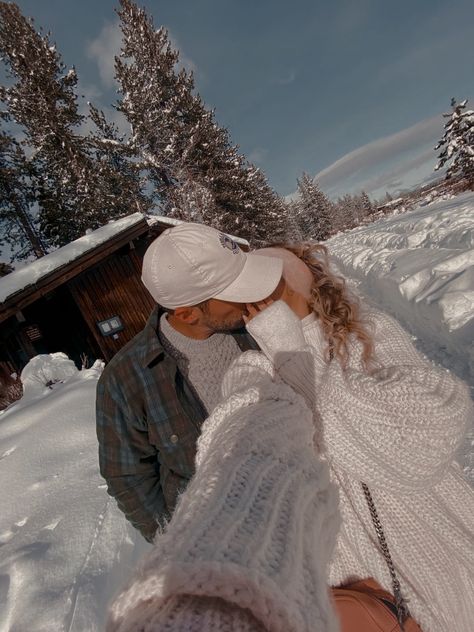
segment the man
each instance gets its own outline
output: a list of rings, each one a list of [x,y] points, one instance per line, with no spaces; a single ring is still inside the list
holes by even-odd
[[[280,259],[244,253],[229,236],[204,225],[184,223],[166,231],[150,245],[143,260],[142,281],[163,312],[156,307],[142,332],[127,344],[108,364],[99,380],[97,392],[97,427],[100,469],[108,484],[108,493],[116,498],[119,508],[148,541],[152,540],[158,527],[170,517],[178,495],[194,473],[194,460],[201,424],[219,401],[222,377],[233,360],[243,351],[257,346],[247,334],[241,331],[247,303],[255,303],[270,296],[282,282],[282,263]]]

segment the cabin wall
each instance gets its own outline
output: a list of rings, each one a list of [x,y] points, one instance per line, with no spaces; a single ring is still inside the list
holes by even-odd
[[[101,358],[108,362],[121,347],[142,330],[155,303],[142,284],[140,279],[141,259],[133,249],[126,253],[114,255],[94,268],[68,282],[68,287],[101,352]],[[124,328],[114,335],[104,336],[99,329],[98,323],[118,315]]]

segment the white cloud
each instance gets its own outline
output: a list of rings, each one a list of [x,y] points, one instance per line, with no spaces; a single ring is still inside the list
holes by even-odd
[[[98,36],[87,44],[86,53],[89,58],[95,60],[98,67],[101,80],[106,87],[110,88],[115,86],[115,68],[114,70],[115,57],[120,51],[122,39],[122,34],[120,29],[118,19],[113,22],[109,22],[103,27]]]
[[[264,148],[258,147],[254,149],[253,149],[247,157],[249,162],[253,164],[259,165],[260,164],[264,161],[268,154],[268,150]]]
[[[96,38],[88,42],[86,49],[86,53],[88,57],[96,62],[99,70],[100,77],[105,87],[110,88],[115,86],[115,57],[119,54],[122,41],[122,35],[118,20],[105,24]],[[184,53],[177,40],[167,28],[169,38],[172,48],[179,51],[179,55],[178,68],[183,68],[189,72],[197,73],[197,67],[193,60]]]
[[[287,75],[279,77],[274,82],[280,85],[288,85],[294,82],[296,78],[296,72],[292,69]]]
[[[389,168],[382,172],[359,183],[359,189],[364,190],[375,196],[380,196],[383,192],[388,191],[395,194],[402,189],[409,188],[429,178],[430,173],[437,179],[441,177],[442,173],[433,174],[433,170],[435,162],[435,155],[431,147],[412,158],[403,160],[393,168]]]
[[[332,196],[342,195],[343,193],[364,190],[377,196],[382,191],[411,186],[424,179],[434,167],[436,155],[432,148],[442,133],[443,123],[441,116],[434,116],[399,132],[372,142],[349,153],[318,173],[315,177],[325,192]]]
[[[196,74],[197,72],[197,67],[194,61],[189,57],[185,54],[176,37],[172,35],[169,29],[167,29],[170,42],[173,49],[178,51],[179,55],[178,68],[182,67],[187,71]]]

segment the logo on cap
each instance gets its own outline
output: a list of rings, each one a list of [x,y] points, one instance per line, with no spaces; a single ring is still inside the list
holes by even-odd
[[[219,239],[222,246],[229,249],[234,253],[232,254],[236,254],[240,251],[239,247],[236,242],[235,242],[227,235],[223,233],[219,233]]]

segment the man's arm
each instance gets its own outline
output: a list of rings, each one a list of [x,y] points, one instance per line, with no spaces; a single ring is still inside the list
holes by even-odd
[[[126,517],[142,534],[148,541],[152,541],[159,524],[169,517],[160,481],[159,463],[156,449],[149,441],[148,430],[145,422],[136,411],[132,411],[115,377],[106,371],[100,379],[97,387],[96,416],[100,470],[108,485],[108,493],[115,498],[120,509]]]

